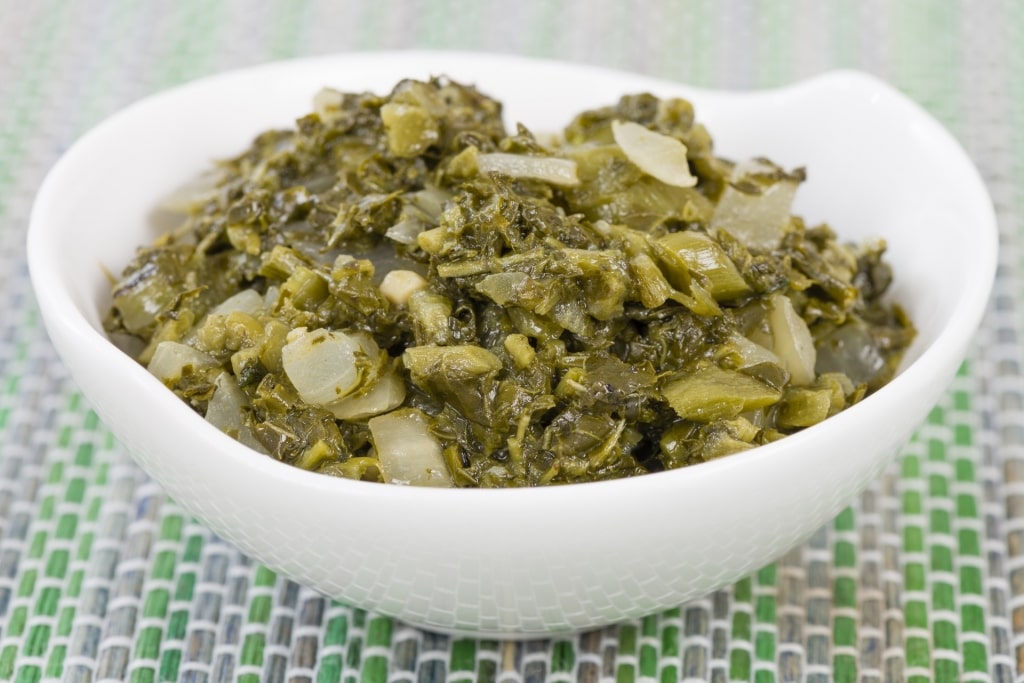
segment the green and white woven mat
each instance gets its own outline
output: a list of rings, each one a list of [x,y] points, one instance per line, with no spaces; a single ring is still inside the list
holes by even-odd
[[[139,681],[611,681],[1024,681],[1024,374],[1022,263],[1018,244],[1024,227],[1024,4],[1011,0],[979,2],[813,0],[748,2],[625,0],[346,0],[335,2],[0,0],[0,680]],[[910,95],[946,124],[979,166],[996,203],[1002,234],[999,276],[990,311],[958,378],[897,462],[843,513],[805,544],[729,589],[651,617],[548,642],[479,641],[436,635],[336,603],[260,567],[192,520],[143,475],[78,393],[43,332],[27,277],[23,242],[33,195],[49,165],[85,130],[127,103],[163,88],[213,72],[280,58],[343,51],[416,47],[510,52],[606,65],[709,87],[749,88],[781,84],[834,68],[858,68],[877,74]]]

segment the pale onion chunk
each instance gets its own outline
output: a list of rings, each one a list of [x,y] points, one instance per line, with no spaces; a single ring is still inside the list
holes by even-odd
[[[235,294],[222,302],[211,310],[208,315],[226,315],[233,312],[241,312],[251,316],[255,316],[263,310],[265,303],[264,297],[252,289],[246,289]]]
[[[428,418],[420,411],[413,409],[401,409],[370,419],[368,424],[384,480],[388,483],[438,487],[453,487],[452,480],[445,464],[440,443],[429,431]]]
[[[778,175],[779,169],[756,159],[738,163],[731,175],[731,183],[725,187],[713,214],[711,223],[713,229],[724,229],[750,249],[761,251],[768,251],[778,247],[790,220],[792,204],[799,185],[798,180],[787,178],[759,182],[755,179],[760,176]],[[739,189],[732,184],[743,182],[755,182],[760,189],[754,193]]]
[[[753,341],[736,332],[730,335],[729,341],[738,356],[737,369],[742,369],[765,363],[783,366],[781,359],[774,353],[760,344]]]
[[[697,183],[697,178],[691,174],[687,158],[687,148],[682,142],[675,138],[650,130],[644,126],[630,121],[613,120],[611,126],[614,139],[628,159],[645,173],[666,184],[678,187],[694,187]]]
[[[233,376],[226,371],[218,376],[214,383],[214,392],[208,404],[205,419],[216,427],[232,436],[236,436],[243,425],[243,410],[248,402]]]
[[[263,300],[264,309],[271,310],[276,306],[280,291],[278,286],[270,286],[264,295]]]
[[[205,417],[207,421],[222,431],[238,440],[244,445],[264,454],[268,453],[267,449],[260,443],[244,420],[244,409],[250,404],[240,388],[235,378],[227,371],[218,376],[214,383],[215,389],[208,405]]]
[[[344,93],[330,88],[323,88],[313,97],[313,108],[315,113],[324,121],[330,121],[339,114],[344,101]]]
[[[422,220],[415,218],[408,218],[393,225],[386,230],[385,237],[393,241],[401,244],[410,245],[416,244],[417,239],[419,234],[424,231],[425,225]]]
[[[414,293],[428,287],[428,282],[420,274],[410,270],[396,269],[388,272],[383,278],[379,287],[381,294],[392,303],[398,305],[405,305]]]
[[[401,405],[406,395],[405,381],[394,371],[389,370],[382,374],[370,390],[365,395],[350,396],[325,406],[336,418],[346,420],[360,420],[393,410]]]
[[[158,344],[147,367],[150,373],[165,382],[179,380],[187,366],[197,370],[213,368],[219,365],[215,358],[186,344],[172,341],[163,341]]]
[[[807,385],[815,380],[816,351],[813,339],[805,321],[796,312],[789,298],[783,294],[777,293],[770,298],[771,309],[768,316],[773,342],[773,350],[782,362],[784,368],[790,373],[791,381],[794,385]]]
[[[425,217],[434,223],[438,222],[446,204],[451,197],[447,191],[437,187],[429,186],[424,189],[411,194],[410,199],[413,205],[424,213]]]
[[[313,405],[327,405],[343,398],[357,389],[361,378],[356,362],[359,353],[375,358],[379,351],[372,339],[365,335],[348,334],[322,329],[308,331],[304,328],[298,328],[288,335],[288,342],[282,349],[283,369],[305,403]]]
[[[480,174],[499,173],[516,178],[530,178],[565,186],[579,185],[576,162],[561,158],[501,153],[478,154],[477,165]]]

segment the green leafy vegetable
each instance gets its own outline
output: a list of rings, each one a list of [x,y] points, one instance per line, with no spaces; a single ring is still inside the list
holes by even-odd
[[[170,388],[213,425],[269,457],[332,476],[429,486],[533,486],[616,478],[694,464],[753,448],[823,421],[888,382],[915,334],[904,312],[883,298],[893,275],[883,259],[884,243],[844,245],[827,226],[807,226],[789,207],[805,172],[783,170],[764,158],[735,163],[715,156],[711,138],[688,101],[630,94],[612,106],[580,113],[554,142],[543,143],[523,126],[506,132],[499,103],[468,87],[440,77],[427,82],[404,80],[387,96],[322,91],[293,129],[264,132],[189,201],[174,201],[183,223],[153,245],[141,248],[115,284],[106,329]]]

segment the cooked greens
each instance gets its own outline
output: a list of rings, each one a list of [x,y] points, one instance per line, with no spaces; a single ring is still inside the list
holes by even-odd
[[[482,487],[530,486],[610,479],[700,463],[773,441],[827,419],[889,381],[915,332],[903,311],[883,299],[891,279],[882,243],[842,244],[826,225],[807,226],[789,207],[805,172],[784,170],[764,158],[735,163],[715,156],[711,138],[687,101],[639,94],[576,116],[557,141],[543,141],[524,127],[506,132],[499,103],[467,86],[437,77],[429,82],[403,81],[387,96],[322,91],[293,129],[263,132],[242,155],[220,164],[215,179],[185,202],[182,224],[139,252],[113,287],[113,304],[106,323],[109,334],[208,421],[252,448],[289,464],[335,476],[433,486]]]

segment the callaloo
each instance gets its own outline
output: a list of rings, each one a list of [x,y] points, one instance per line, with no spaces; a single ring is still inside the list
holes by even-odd
[[[293,129],[263,132],[240,156],[220,163],[206,183],[168,204],[183,215],[180,225],[139,251],[115,283],[106,329],[117,342],[207,420],[255,450],[304,469],[356,479],[437,486],[501,487],[572,483],[623,477],[690,465],[749,449],[821,422],[890,380],[915,331],[902,309],[883,298],[893,275],[883,259],[884,241],[846,245],[825,225],[810,226],[790,212],[792,199],[805,174],[759,158],[734,162],[715,156],[710,136],[688,101],[638,94],[576,116],[557,139],[544,139],[522,126],[506,131],[499,102],[447,78],[401,81],[388,96],[322,91]]]

